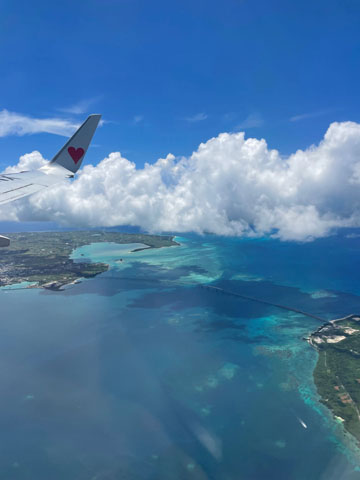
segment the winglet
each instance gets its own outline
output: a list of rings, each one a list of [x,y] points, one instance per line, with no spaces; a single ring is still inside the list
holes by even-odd
[[[89,116],[85,122],[80,127],[58,153],[54,157],[51,161],[50,164],[57,164],[63,167],[73,173],[76,173],[80,167],[87,150],[100,120],[101,116],[102,115],[94,114]]]

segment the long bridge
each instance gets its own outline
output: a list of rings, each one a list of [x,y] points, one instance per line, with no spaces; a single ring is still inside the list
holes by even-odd
[[[213,286],[207,285],[201,285],[202,288],[210,290],[227,295],[236,297],[255,302],[260,303],[279,308],[280,309],[297,313],[317,320],[323,322],[323,323],[328,321],[316,315],[306,312],[296,308],[287,306],[280,304],[275,303],[262,299],[255,297],[253,297],[224,289],[220,287]]]

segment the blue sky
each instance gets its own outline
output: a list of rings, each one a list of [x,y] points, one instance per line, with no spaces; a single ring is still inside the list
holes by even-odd
[[[360,120],[359,105],[360,66],[357,60],[360,49],[360,5],[357,0],[325,1],[251,0],[197,1],[100,0],[47,2],[38,0],[13,2],[4,0],[0,7],[1,74],[0,78],[1,94],[0,108],[37,118],[65,118],[75,122],[83,121],[87,113],[102,113],[106,122],[99,132],[87,160],[95,164],[112,151],[118,150],[140,166],[146,161],[152,162],[171,151],[176,155],[188,155],[202,142],[224,131],[246,130],[246,136],[264,137],[271,148],[278,148],[285,155],[320,140],[331,121]],[[14,164],[19,156],[36,148],[47,158],[64,143],[62,137],[45,133],[18,137],[9,135],[0,138],[0,166]]]

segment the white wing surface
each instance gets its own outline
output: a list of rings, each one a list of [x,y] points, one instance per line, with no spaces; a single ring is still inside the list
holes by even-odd
[[[49,164],[37,170],[5,174],[0,175],[0,204],[4,204],[35,193],[45,188],[47,188],[67,178],[72,178],[76,172],[80,167],[100,119],[102,115],[90,115],[86,121],[81,126],[64,146],[55,156]]]
[[[0,175],[0,204],[4,204],[35,193],[56,183],[65,178],[69,178],[70,174],[58,175],[52,175],[44,173],[40,170],[35,171],[28,171],[12,174]]]

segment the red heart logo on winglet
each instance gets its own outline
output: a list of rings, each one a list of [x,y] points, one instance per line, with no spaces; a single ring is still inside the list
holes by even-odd
[[[80,159],[81,159],[85,152],[83,148],[79,148],[75,149],[74,147],[69,147],[68,150],[69,155],[70,155],[76,165]]]

